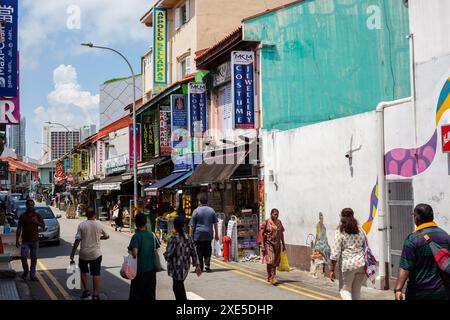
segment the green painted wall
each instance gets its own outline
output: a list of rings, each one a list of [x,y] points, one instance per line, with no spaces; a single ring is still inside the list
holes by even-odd
[[[264,130],[287,130],[319,122],[374,110],[378,103],[384,100],[388,101],[410,96],[409,59],[409,43],[406,37],[409,32],[408,12],[400,0],[324,0],[320,1],[307,1],[244,22],[244,40],[262,41],[263,113]]]

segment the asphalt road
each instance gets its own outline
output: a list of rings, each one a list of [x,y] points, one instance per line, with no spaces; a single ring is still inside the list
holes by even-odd
[[[214,259],[212,265],[213,273],[204,273],[198,278],[194,272],[189,275],[185,283],[188,299],[194,300],[321,300],[338,299],[337,292],[329,291],[306,285],[294,279],[284,281],[276,287],[267,283],[265,277],[264,270],[260,268],[252,269],[236,263],[230,264]],[[81,219],[67,219],[64,213],[60,221],[61,229],[61,244],[57,246],[43,246],[39,249],[38,274],[39,282],[28,282],[32,299],[41,300],[68,300],[79,299],[82,290],[67,288],[69,257],[77,227]],[[120,233],[107,226],[110,239],[102,242],[102,251],[103,255],[100,298],[104,300],[127,300],[129,293],[129,281],[122,278],[119,273],[123,258],[127,253],[127,247],[131,237],[129,233]],[[157,300],[174,300],[172,289],[172,280],[165,271],[157,274]],[[22,271],[20,261],[14,261],[13,266],[18,273]]]

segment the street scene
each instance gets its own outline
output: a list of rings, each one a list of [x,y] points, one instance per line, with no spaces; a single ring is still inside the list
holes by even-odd
[[[450,23],[442,14],[450,11],[450,2],[445,0],[129,0],[0,0],[0,300],[41,301],[237,301],[450,300],[450,111],[450,43],[446,32]],[[209,309],[187,309],[185,303],[176,315],[207,314]],[[273,306],[268,305],[252,314],[270,315]],[[250,307],[236,312],[252,312]]]

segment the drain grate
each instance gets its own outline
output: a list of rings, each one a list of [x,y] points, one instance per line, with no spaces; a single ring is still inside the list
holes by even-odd
[[[11,279],[1,279],[0,282],[0,300],[20,300],[18,292],[16,286],[15,281]]]

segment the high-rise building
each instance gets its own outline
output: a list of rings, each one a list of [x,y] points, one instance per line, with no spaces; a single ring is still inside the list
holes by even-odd
[[[42,146],[45,153],[42,158],[42,163],[46,163],[60,158],[67,153],[74,147],[79,144],[81,134],[79,129],[68,127],[69,131],[62,127],[52,126],[44,126],[43,129],[42,141],[44,145]]]
[[[11,149],[15,150],[15,153],[21,156],[26,156],[26,143],[25,139],[26,133],[25,135],[26,127],[26,119],[22,116],[19,125],[10,125],[7,131],[8,131],[7,140],[7,147]]]
[[[80,135],[81,142],[82,141],[92,135],[96,133],[96,125],[92,124],[91,125],[87,125],[80,128],[81,137]]]

